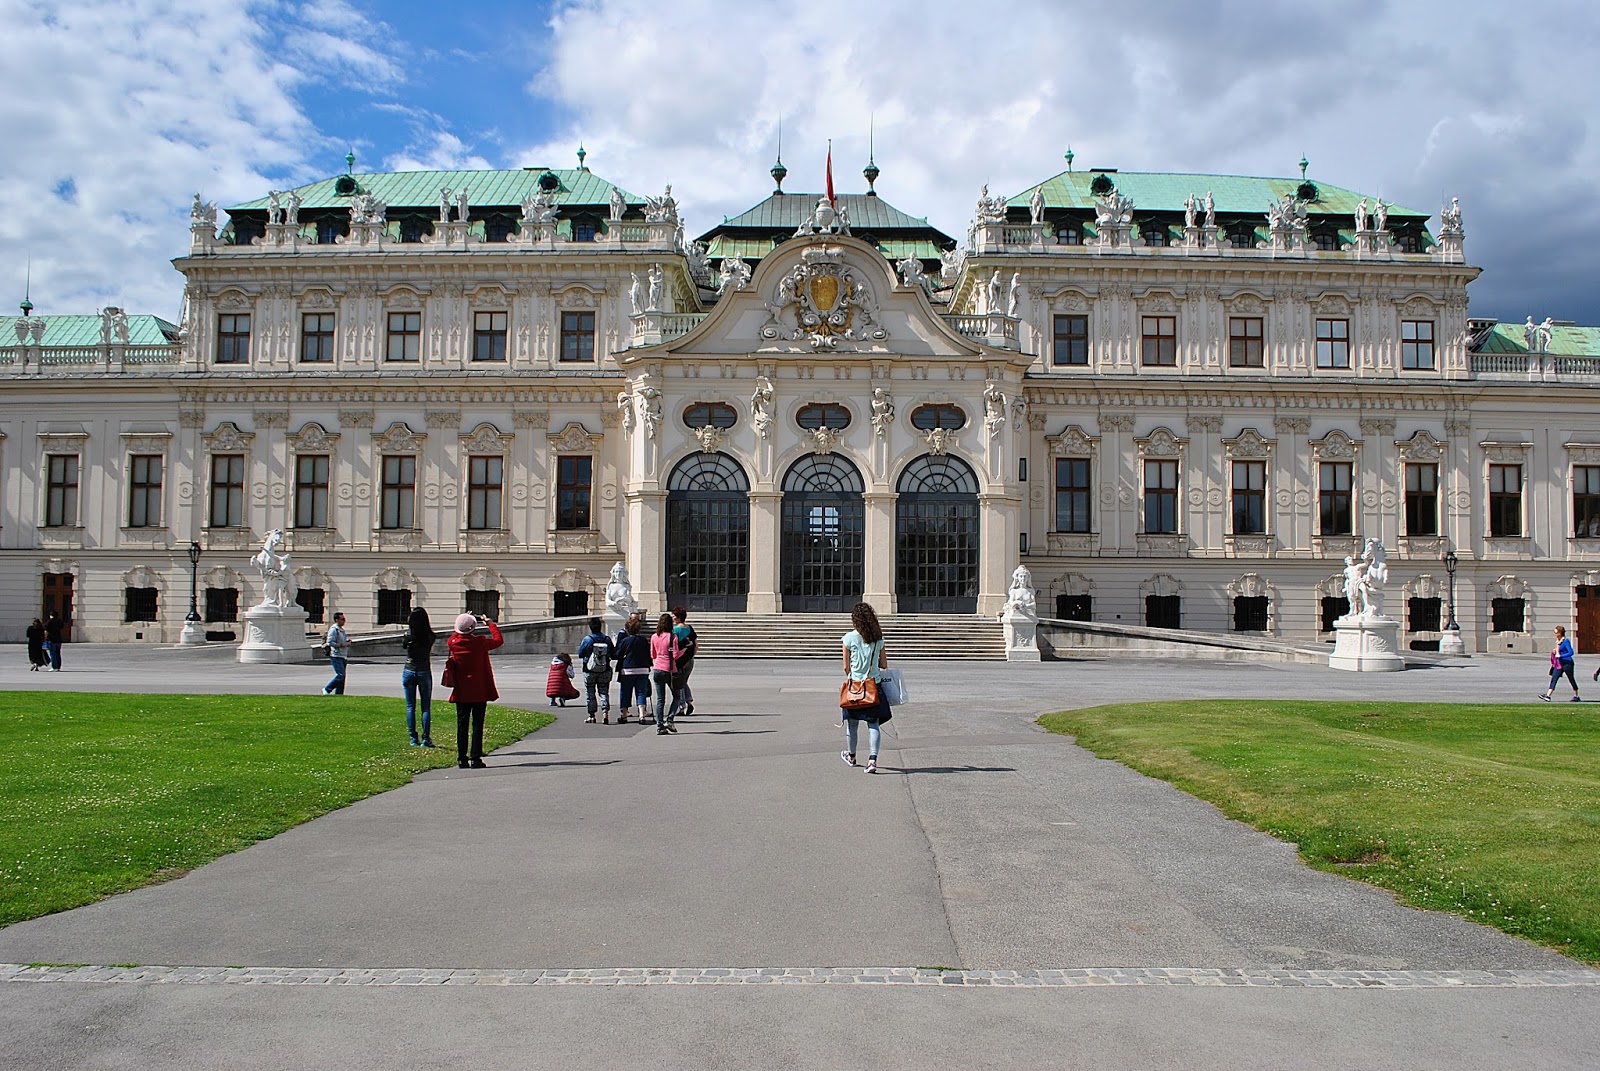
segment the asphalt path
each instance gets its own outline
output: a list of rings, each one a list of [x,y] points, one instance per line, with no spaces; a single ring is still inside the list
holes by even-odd
[[[1400,908],[1388,894],[1302,867],[1290,847],[1225,818],[1212,807],[1035,728],[1038,712],[1137,699],[1321,697],[1532,702],[1546,675],[1540,658],[1478,658],[1395,674],[1350,674],[1303,666],[1178,662],[1109,654],[1097,659],[1032,665],[908,663],[913,696],[886,729],[881,773],[871,777],[840,762],[836,661],[702,661],[694,678],[697,712],[670,738],[633,726],[582,725],[583,710],[568,706],[556,724],[492,755],[486,771],[436,771],[163,884],[0,931],[0,963],[147,964],[260,968],[529,970],[938,967],[1008,971],[1099,968],[1291,969],[1335,978],[1325,989],[1273,983],[1228,989],[1139,983],[1022,988],[842,985],[249,985],[62,980],[1,982],[0,1025],[9,1067],[576,1067],[924,1067],[931,1064],[1129,1067],[1593,1067],[1600,1063],[1600,977],[1575,983],[1570,960],[1455,917]],[[326,666],[239,667],[223,652],[72,645],[62,674],[28,674],[19,651],[0,650],[0,689],[269,693],[320,689]],[[543,707],[544,661],[506,657],[495,664],[505,703]],[[348,691],[396,697],[396,740],[404,741],[398,665],[354,664]],[[1547,983],[1433,984],[1481,970],[1517,971]],[[1362,981],[1359,974],[1430,983],[1415,989]]]

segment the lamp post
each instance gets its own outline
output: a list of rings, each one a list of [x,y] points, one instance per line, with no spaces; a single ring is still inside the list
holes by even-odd
[[[198,611],[197,598],[198,589],[197,576],[197,568],[202,552],[200,543],[192,540],[187,549],[187,553],[191,566],[191,590],[190,607],[185,619],[185,623],[180,641],[181,645],[197,645],[205,643],[205,639],[201,616]]]
[[[1441,635],[1440,652],[1446,655],[1462,656],[1466,654],[1464,642],[1461,636],[1455,612],[1455,575],[1459,559],[1454,550],[1447,550],[1443,557],[1443,563],[1447,572],[1448,584],[1448,617]]]

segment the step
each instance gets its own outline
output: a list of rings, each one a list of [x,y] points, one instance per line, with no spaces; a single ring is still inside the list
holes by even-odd
[[[769,659],[775,657],[827,660],[838,658],[840,638],[851,629],[849,614],[749,614],[704,612],[692,614],[690,620],[700,637],[705,659]],[[973,615],[906,614],[881,618],[892,659],[1003,660],[1005,654],[1003,630],[997,621]]]

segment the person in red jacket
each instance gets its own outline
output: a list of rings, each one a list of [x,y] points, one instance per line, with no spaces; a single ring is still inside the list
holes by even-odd
[[[481,616],[463,613],[456,619],[455,628],[448,641],[449,657],[447,667],[451,674],[453,690],[448,700],[457,707],[457,736],[458,768],[483,768],[483,733],[487,703],[499,699],[488,653],[502,646],[503,638],[495,623]],[[488,636],[476,635],[476,629],[481,625],[487,629]]]

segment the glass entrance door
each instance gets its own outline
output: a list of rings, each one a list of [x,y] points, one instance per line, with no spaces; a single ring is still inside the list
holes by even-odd
[[[971,614],[976,612],[980,542],[978,484],[971,467],[951,456],[925,455],[910,464],[899,480],[896,510],[896,589],[898,610],[903,613]]]
[[[666,591],[669,606],[683,605],[692,610],[742,612],[746,609],[749,584],[749,485],[745,473],[735,460],[724,453],[699,453],[686,458],[673,471],[668,480],[666,539]]]
[[[835,455],[809,455],[794,464],[784,478],[781,529],[781,610],[786,613],[848,612],[862,597],[864,586],[864,485],[858,470],[848,461]]]

